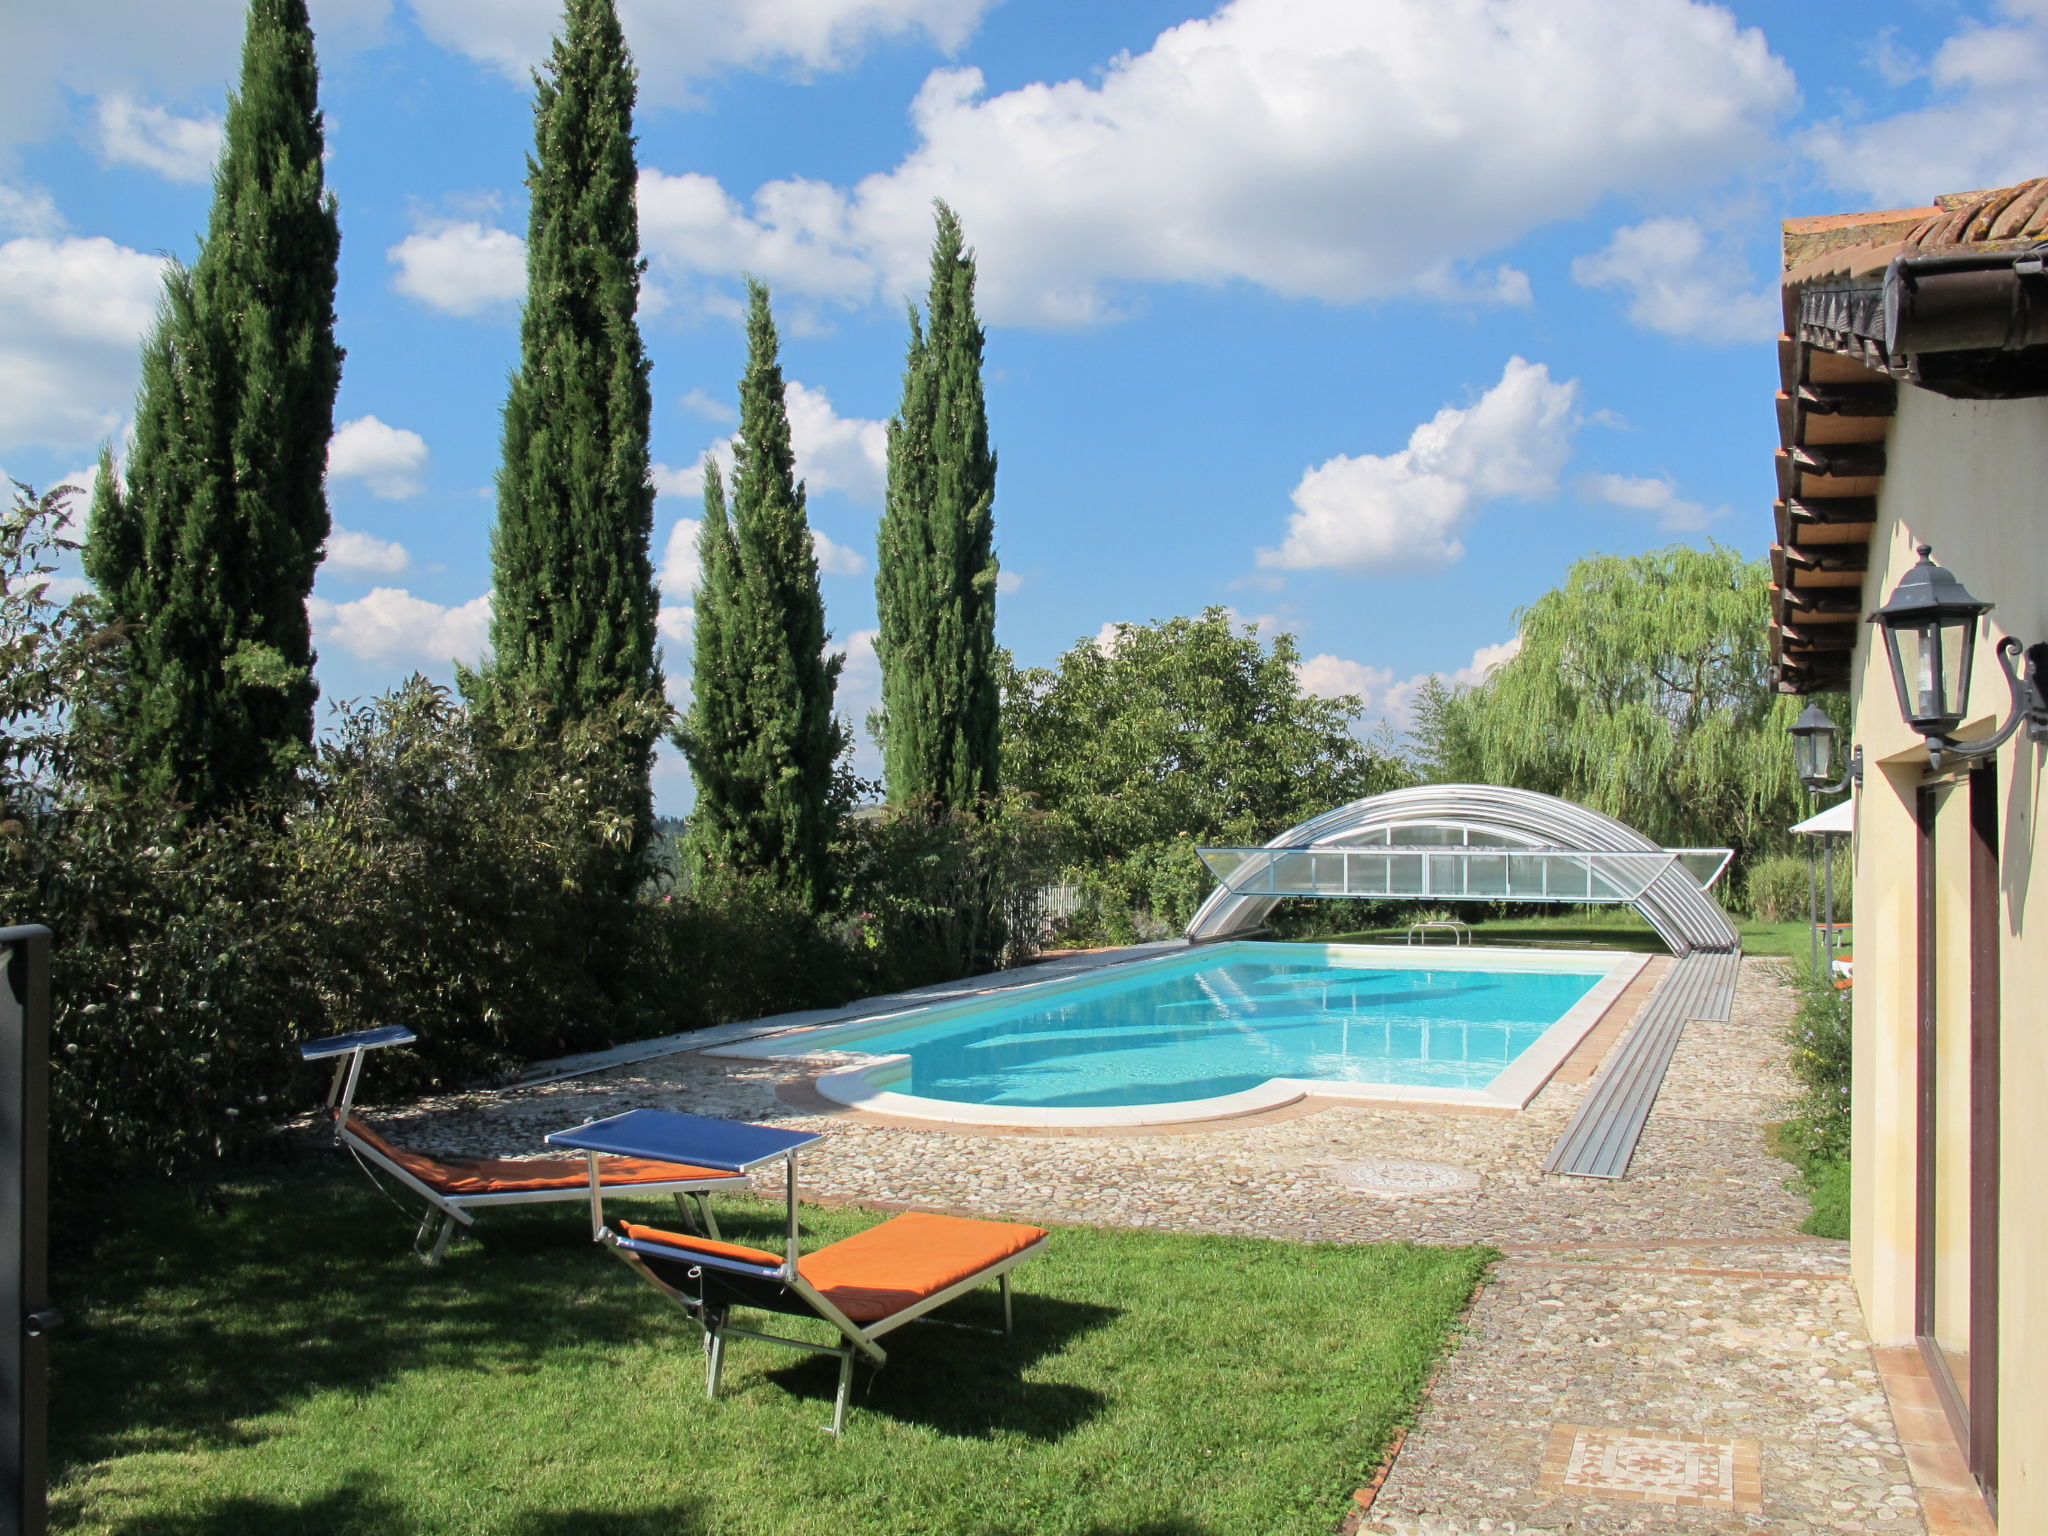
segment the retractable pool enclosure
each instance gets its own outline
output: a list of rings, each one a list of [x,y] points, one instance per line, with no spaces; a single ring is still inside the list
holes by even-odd
[[[1283,833],[1263,848],[1202,848],[1201,857],[1220,882],[1185,930],[1194,943],[1244,935],[1262,927],[1276,902],[1296,897],[1630,905],[1640,912],[1676,954],[1736,949],[1739,937],[1709,892],[1732,856],[1727,849],[1664,849],[1615,819],[1549,795],[1492,785],[1440,785],[1397,791],[1352,802]]]

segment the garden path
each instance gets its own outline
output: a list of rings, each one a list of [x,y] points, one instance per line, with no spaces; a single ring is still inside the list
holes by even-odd
[[[965,1132],[836,1111],[807,1087],[809,1068],[680,1052],[583,1077],[427,1101],[393,1118],[408,1143],[453,1155],[532,1153],[545,1131],[634,1107],[670,1107],[830,1131],[802,1165],[806,1197],[1031,1220],[1206,1231],[1302,1240],[1491,1243],[1505,1252],[1374,1503],[1349,1522],[1355,1530],[1394,1533],[1782,1533],[1927,1531],[1846,1272],[1846,1245],[1797,1235],[1806,1207],[1764,1139],[1790,1091],[1779,1044],[1793,998],[1781,963],[1745,961],[1729,1023],[1689,1023],[1626,1179],[1597,1181],[1542,1174],[1543,1159],[1587,1088],[1560,1075],[1521,1114],[1472,1114],[1355,1106],[1285,1110],[1201,1127],[1095,1133]]]

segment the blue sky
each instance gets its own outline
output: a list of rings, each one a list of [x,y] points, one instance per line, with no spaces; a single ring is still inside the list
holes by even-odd
[[[872,571],[882,432],[898,393],[906,298],[921,290],[933,195],[954,203],[981,258],[1004,585],[999,638],[1032,665],[1111,625],[1226,606],[1297,635],[1310,687],[1356,693],[1397,726],[1417,678],[1474,675],[1514,640],[1513,616],[1583,554],[1715,538],[1758,556],[1769,544],[1777,222],[1788,216],[1907,205],[2048,171],[2048,0],[1713,6],[1678,0],[1119,0],[620,0],[641,71],[641,203],[667,661],[677,697],[686,693],[697,467],[730,428],[744,272],[773,287],[834,643],[850,652],[841,706],[857,723],[875,702]],[[532,64],[559,17],[551,0],[312,0],[343,237],[339,313],[346,360],[328,483],[337,530],[314,597],[323,694],[346,700],[477,656],[485,632],[499,411],[516,350]],[[39,486],[76,474],[131,417],[137,352],[167,255],[190,259],[207,216],[209,166],[240,41],[241,7],[229,0],[76,0],[0,11],[0,55],[17,62],[0,107],[0,469]],[[687,805],[687,775],[669,753],[656,774],[663,809]]]

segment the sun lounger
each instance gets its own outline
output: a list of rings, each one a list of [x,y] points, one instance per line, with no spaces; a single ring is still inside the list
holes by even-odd
[[[888,1359],[877,1339],[994,1280],[1000,1285],[1004,1337],[1012,1331],[1010,1270],[1044,1250],[1049,1233],[1034,1226],[909,1212],[809,1254],[800,1253],[795,1198],[795,1153],[819,1136],[653,1110],[641,1110],[548,1136],[549,1143],[583,1150],[594,1170],[601,1154],[678,1157],[744,1172],[783,1160],[787,1206],[783,1253],[620,1221],[615,1229],[604,1224],[600,1183],[588,1179],[594,1237],[703,1328],[707,1359],[707,1397],[717,1398],[727,1339],[744,1338],[834,1356],[841,1361],[830,1432],[842,1433],[856,1355],[879,1367]],[[735,1326],[729,1318],[736,1308],[818,1319],[837,1331],[841,1344],[821,1344]]]
[[[477,1210],[491,1206],[552,1201],[587,1200],[592,1167],[584,1158],[442,1160],[398,1146],[381,1135],[352,1110],[365,1055],[371,1050],[410,1043],[417,1037],[403,1026],[389,1026],[304,1043],[299,1048],[305,1061],[335,1059],[336,1066],[327,1102],[335,1143],[348,1149],[373,1177],[381,1171],[427,1204],[413,1247],[426,1264],[439,1263],[457,1229],[474,1225]],[[595,1165],[603,1188],[615,1194],[647,1195],[672,1194],[686,1226],[700,1225],[715,1239],[719,1231],[706,1196],[718,1187],[746,1187],[745,1175],[732,1171],[633,1158],[602,1158]]]

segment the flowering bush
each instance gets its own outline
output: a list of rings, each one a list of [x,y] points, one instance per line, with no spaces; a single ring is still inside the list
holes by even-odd
[[[1804,1159],[1843,1160],[1849,1156],[1853,1008],[1850,990],[1835,988],[1830,977],[1802,969],[1798,1005],[1787,1038],[1789,1048],[1788,1065],[1802,1087],[1794,1118],[1785,1127],[1785,1136]]]

